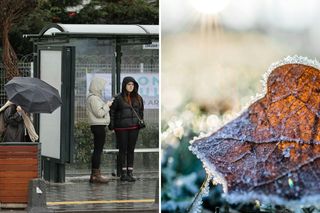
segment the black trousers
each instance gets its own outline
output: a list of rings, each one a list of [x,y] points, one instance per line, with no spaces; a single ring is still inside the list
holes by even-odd
[[[116,135],[117,142],[119,150],[119,156],[122,167],[123,168],[133,167],[134,155],[134,151],[139,132],[139,129],[133,129],[135,130],[115,131]]]
[[[94,139],[94,149],[92,155],[92,164],[91,168],[94,169],[99,169],[100,167],[101,160],[101,156],[105,142],[106,134],[106,125],[92,125],[91,128],[91,132],[93,133]]]

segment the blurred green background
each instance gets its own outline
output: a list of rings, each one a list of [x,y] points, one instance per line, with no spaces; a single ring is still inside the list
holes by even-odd
[[[312,0],[281,0],[163,0],[161,4],[161,111],[161,146],[162,151],[161,158],[162,173],[161,178],[161,204],[162,212],[185,212],[199,189],[205,177],[205,172],[200,161],[188,150],[189,142],[203,133],[207,134],[213,132],[238,115],[242,110],[246,108],[257,94],[262,93],[263,86],[261,82],[263,75],[272,63],[279,61],[289,55],[298,55],[307,57],[311,59],[320,59],[320,30],[318,23],[320,19],[320,14],[316,8],[320,8],[320,1]],[[208,197],[204,198],[203,212],[290,212],[295,211],[288,206],[275,206],[271,204],[260,203],[259,201],[230,205],[221,196],[222,191],[220,187],[211,187]],[[301,212],[320,212],[315,207],[301,209]]]

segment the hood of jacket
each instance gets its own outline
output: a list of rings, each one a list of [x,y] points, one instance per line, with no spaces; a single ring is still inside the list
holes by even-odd
[[[136,80],[132,77],[130,76],[128,76],[124,78],[122,82],[122,94],[126,94],[127,93],[126,89],[126,85],[130,82],[133,82],[134,84],[134,90],[132,92],[133,94],[137,94],[138,93],[139,85]]]
[[[107,84],[106,80],[105,80],[101,78],[93,78],[91,82],[89,88],[89,93],[96,95],[100,97],[102,97],[103,92],[105,88],[106,82]]]

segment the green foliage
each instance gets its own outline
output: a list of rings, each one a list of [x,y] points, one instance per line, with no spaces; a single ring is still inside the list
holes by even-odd
[[[203,181],[204,181],[205,175],[201,162],[188,150],[189,141],[190,137],[182,137],[179,146],[177,147],[170,146],[166,148],[163,155],[161,165],[162,170],[161,175],[161,189],[162,187],[161,193],[162,211],[167,212],[186,212],[187,208],[191,205],[194,195],[198,192]]]
[[[143,0],[121,0],[119,1],[91,1],[91,3],[85,6],[79,13],[77,17],[77,23],[85,23],[94,24],[92,23],[101,24],[158,24],[159,14],[159,6],[151,4]]]
[[[13,26],[12,30],[10,33],[10,41],[17,54],[18,58],[20,58],[25,55],[32,53],[33,45],[28,38],[23,38],[23,34],[31,34],[29,33],[35,34],[39,33],[43,27],[51,22],[51,16],[47,11],[37,7],[34,11],[27,16],[24,17],[22,21],[17,24]]]
[[[87,121],[79,121],[75,124],[74,137],[75,146],[74,157],[74,162],[76,163],[85,164],[91,162],[91,150],[93,150],[93,136],[91,132],[90,126]],[[148,126],[144,129],[140,131],[139,136],[138,142],[142,140],[142,143],[138,143],[136,147],[150,148],[154,148],[159,146],[158,124],[147,124]],[[111,142],[112,140],[116,140],[111,131],[107,131],[106,141],[108,142],[104,145],[109,148],[115,148],[115,141]]]
[[[42,28],[50,23],[79,24],[159,24],[159,9],[158,0],[156,4],[151,4],[144,0],[119,0],[115,1],[93,0],[82,9],[79,11],[75,11],[74,15],[69,15],[67,8],[69,6],[73,6],[80,5],[82,1],[80,0],[65,0],[61,1],[51,0],[38,0],[36,8],[22,19],[19,23],[15,24],[10,34],[10,41],[18,56],[20,58],[25,55],[32,53],[32,43],[27,39],[23,38],[23,34],[36,34],[40,32]]]
[[[90,125],[85,121],[80,121],[75,124],[74,138],[75,144],[75,150],[74,161],[78,163],[87,163],[91,162],[91,151],[93,148],[93,142],[92,144],[93,137],[90,129]]]
[[[142,144],[137,144],[136,146],[137,148],[141,147],[146,148],[154,148],[159,147],[159,133],[158,128],[159,128],[158,124],[154,124],[146,123],[146,128],[142,129],[139,133],[139,137],[138,141],[142,141]]]

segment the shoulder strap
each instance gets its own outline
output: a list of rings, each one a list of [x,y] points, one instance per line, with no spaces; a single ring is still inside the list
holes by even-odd
[[[142,120],[138,114],[134,109],[130,103],[130,106],[135,114],[139,121],[142,122]]]

